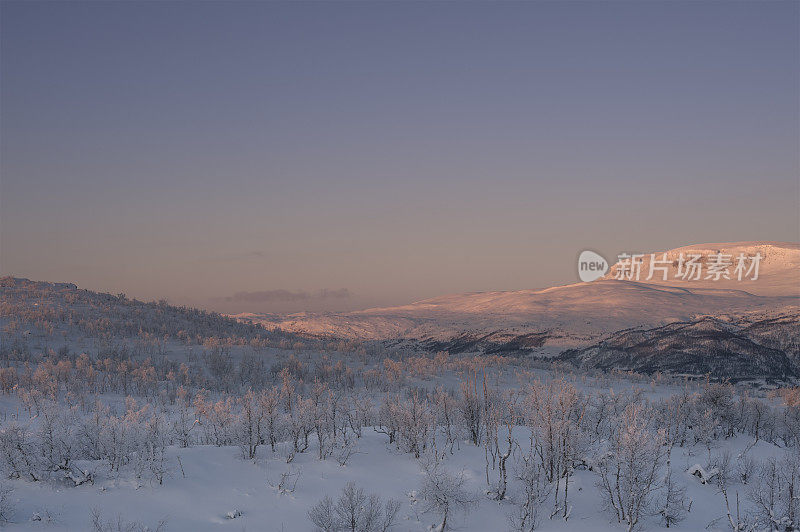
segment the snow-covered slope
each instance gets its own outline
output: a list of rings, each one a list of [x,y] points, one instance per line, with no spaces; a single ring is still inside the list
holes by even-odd
[[[762,242],[746,242],[730,244],[708,244],[667,251],[668,259],[689,251],[708,254],[720,251],[734,255],[760,253],[762,257],[758,281],[712,281],[663,283],[606,279],[539,290],[475,293],[443,296],[403,306],[371,309],[343,314],[299,314],[286,316],[245,314],[237,316],[259,322],[270,328],[277,328],[307,334],[378,340],[404,339],[441,340],[457,337],[491,335],[494,342],[502,342],[525,334],[546,333],[545,344],[555,347],[579,345],[619,329],[655,326],[708,314],[734,314],[796,307],[800,301],[800,245]]]
[[[621,331],[588,348],[566,350],[558,359],[584,367],[633,371],[646,374],[658,372],[697,377],[708,375],[716,379],[729,379],[735,381],[758,379],[785,381],[800,377],[800,352],[798,348],[800,313],[789,313],[762,319],[747,315],[738,320],[723,320],[707,316],[691,322],[676,322],[662,327]]]
[[[666,281],[662,281],[662,274],[655,270],[652,279],[646,280],[649,274],[651,258],[650,253],[643,253],[640,279],[651,284],[679,286],[693,289],[700,288],[731,289],[744,290],[753,294],[768,296],[800,296],[800,244],[783,242],[739,242],[737,243],[713,243],[693,245],[654,253],[657,261],[663,260],[664,253],[670,263]],[[683,279],[678,276],[679,265],[681,254],[687,261],[690,255],[700,255],[703,267],[699,280]],[[742,275],[742,279],[738,280],[735,271],[738,256],[742,255],[747,259],[757,254],[761,256],[757,280],[751,280],[752,275]],[[708,277],[708,261],[718,254],[727,256],[732,265],[728,271],[730,279],[722,277],[717,280]],[[617,275],[620,265],[618,261],[604,278],[613,280]],[[750,261],[746,260],[745,265],[749,267]]]

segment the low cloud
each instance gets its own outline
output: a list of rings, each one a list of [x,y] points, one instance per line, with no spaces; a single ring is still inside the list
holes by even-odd
[[[322,289],[311,292],[301,290],[297,291],[291,291],[283,289],[260,291],[252,291],[238,292],[231,296],[225,298],[225,300],[230,302],[251,303],[278,302],[287,302],[316,301],[334,299],[346,299],[351,297],[351,292],[346,288],[339,289]]]

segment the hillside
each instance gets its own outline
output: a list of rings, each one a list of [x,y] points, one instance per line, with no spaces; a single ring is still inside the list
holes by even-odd
[[[645,281],[650,284],[676,286],[694,289],[704,288],[744,290],[753,294],[765,296],[791,296],[800,297],[800,244],[783,242],[740,242],[736,243],[712,243],[687,246],[665,251],[654,252],[657,261],[663,260],[663,255],[670,262],[666,281],[655,271],[652,279]],[[729,257],[733,265],[729,270],[730,279],[706,279],[709,258],[719,254]],[[687,260],[692,254],[701,256],[700,261],[704,266],[700,280],[683,279],[678,275],[681,254]],[[734,273],[737,260],[741,253],[747,258],[757,255],[761,255],[758,278],[754,280],[744,274],[739,281]],[[650,253],[644,253],[641,266],[642,280],[648,277],[651,259]],[[611,267],[605,279],[614,279],[620,266],[619,261]]]
[[[441,342],[463,337],[491,339],[493,344],[507,342],[524,335],[539,335],[540,345],[556,349],[585,345],[613,331],[635,327],[655,327],[708,314],[737,314],[755,311],[770,311],[797,306],[800,298],[800,246],[793,244],[761,242],[691,246],[668,251],[667,257],[676,257],[691,250],[704,250],[709,253],[720,251],[734,255],[759,253],[763,256],[758,279],[754,281],[678,281],[674,283],[615,280],[613,267],[607,278],[590,283],[581,283],[538,290],[472,293],[438,297],[402,306],[335,314],[299,314],[284,316],[261,314],[243,314],[235,317],[261,323],[268,328],[278,328],[308,335],[391,341],[406,339]]]
[[[713,378],[737,380],[763,379],[781,381],[800,377],[800,329],[796,328],[800,320],[800,313],[790,313],[752,321],[742,320],[735,322],[707,316],[690,322],[678,322],[652,329],[622,331],[593,346],[565,351],[558,358],[585,368],[631,371],[647,374],[660,372],[697,377],[709,375]]]
[[[172,340],[185,344],[201,344],[210,339],[239,343],[255,341],[268,343],[286,337],[278,331],[265,331],[262,327],[203,310],[170,305],[165,302],[144,302],[129,298],[122,294],[115,295],[82,289],[71,283],[55,283],[10,277],[0,278],[0,323],[9,337],[34,335],[44,337],[57,334],[64,337],[76,335],[107,339],[135,339],[156,342]]]

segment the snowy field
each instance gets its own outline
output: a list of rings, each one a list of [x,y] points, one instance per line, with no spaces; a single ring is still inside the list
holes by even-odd
[[[260,418],[248,421],[241,393],[198,393],[193,400],[146,397],[109,393],[57,401],[10,393],[2,400],[2,440],[6,527],[10,530],[216,530],[320,530],[308,517],[312,508],[328,495],[335,505],[344,487],[351,482],[367,496],[374,494],[398,505],[389,530],[410,531],[440,530],[444,517],[444,508],[431,502],[430,479],[445,479],[444,497],[451,497],[446,529],[475,531],[500,530],[626,530],[630,524],[618,516],[602,488],[601,464],[608,452],[619,453],[612,466],[628,472],[629,489],[643,498],[635,529],[665,529],[667,515],[675,518],[670,527],[685,530],[732,530],[723,490],[727,493],[734,525],[749,530],[771,529],[754,495],[761,489],[797,489],[798,478],[786,478],[786,470],[797,474],[797,407],[787,408],[779,399],[745,399],[734,387],[649,380],[633,376],[591,377],[538,370],[515,377],[520,368],[486,368],[487,394],[481,381],[471,381],[473,393],[459,385],[464,373],[446,371],[434,376],[400,378],[393,386],[346,390],[289,380],[292,391],[282,391],[285,380],[262,392],[278,401],[272,418],[262,400]],[[796,521],[797,500],[783,504],[777,494],[775,512],[783,512]],[[773,486],[766,475],[770,457],[784,470]],[[504,497],[499,459],[508,453]],[[294,353],[273,350],[271,356],[299,361]],[[521,512],[530,514],[526,529],[517,519]],[[636,476],[655,462],[651,477]],[[307,352],[299,358],[311,361],[321,355]],[[628,422],[632,415],[643,415],[641,424]],[[292,395],[295,406],[284,405],[286,394]],[[548,463],[556,469],[552,479],[547,478]],[[675,491],[668,499],[667,478]],[[364,427],[352,428],[361,415]],[[293,431],[301,449],[294,451]],[[14,450],[21,443],[28,456]],[[740,518],[735,516],[738,495]]]
[[[7,281],[0,314],[0,517],[8,530],[173,531],[232,530],[270,531],[589,530],[796,530],[800,524],[800,390],[787,382],[732,384],[657,375],[590,372],[526,358],[384,349],[380,345],[303,338],[197,311],[77,290],[73,287]]]
[[[420,531],[440,522],[437,516],[424,512],[424,501],[417,496],[425,476],[416,460],[388,445],[382,435],[367,430],[357,446],[357,451],[344,467],[333,460],[318,461],[311,453],[298,456],[292,464],[286,464],[284,459],[268,457],[245,461],[236,447],[197,446],[185,449],[171,446],[168,451],[171,472],[163,485],[103,475],[92,485],[72,487],[49,483],[14,481],[15,518],[7,526],[9,530],[90,530],[90,512],[100,508],[104,518],[144,524],[154,530],[162,519],[166,524],[165,529],[186,531],[225,530],[279,531],[315,530],[306,515],[311,506],[327,494],[338,495],[345,484],[352,481],[368,492],[401,502],[394,531]],[[458,530],[479,531],[511,529],[508,517],[514,509],[514,501],[495,502],[480,493],[486,488],[483,449],[462,441],[460,450],[442,462],[448,469],[465,475],[466,487],[476,499],[467,512],[460,512],[452,517],[452,528]],[[684,522],[674,527],[683,530],[703,530],[712,522],[711,530],[729,530],[723,501],[715,484],[705,484],[685,471],[698,462],[706,464],[706,448],[686,448],[674,453],[676,480],[686,487],[686,495],[693,502]],[[602,508],[596,490],[597,475],[589,471],[577,471],[571,482],[570,517],[548,518],[552,508],[552,497],[543,503],[540,530],[618,530],[626,528]],[[762,442],[749,450],[749,455],[761,458],[780,454],[780,449]],[[736,456],[752,442],[744,437],[725,442],[725,448]],[[642,525],[643,529],[663,529],[663,524],[658,517],[649,516]],[[285,492],[277,487],[286,472],[292,475]],[[731,489],[745,495],[747,487],[736,481]],[[240,511],[241,517],[230,519],[225,514]],[[30,521],[36,515],[43,521]]]

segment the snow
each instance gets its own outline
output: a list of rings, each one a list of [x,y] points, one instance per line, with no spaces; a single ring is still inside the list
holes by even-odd
[[[699,464],[695,464],[687,470],[687,473],[698,478],[702,484],[708,484],[719,472],[719,468],[712,468],[707,471]]]
[[[420,532],[437,523],[437,516],[423,513],[416,492],[424,478],[421,468],[411,455],[400,453],[387,444],[385,436],[367,430],[359,443],[359,452],[342,468],[334,460],[318,461],[311,453],[299,454],[291,465],[280,456],[272,457],[266,450],[257,461],[244,460],[236,447],[199,446],[188,448],[169,447],[170,462],[180,457],[186,477],[176,467],[163,485],[140,484],[125,478],[103,478],[90,485],[68,488],[42,483],[19,481],[13,483],[16,508],[13,521],[7,525],[7,530],[41,530],[44,515],[48,516],[47,530],[87,530],[91,509],[99,507],[105,520],[121,518],[128,522],[136,521],[151,527],[165,518],[168,531],[260,530],[269,531],[313,530],[306,514],[310,507],[326,495],[336,496],[348,481],[353,481],[367,492],[398,500],[402,503],[395,532]],[[703,483],[692,475],[699,470],[706,479],[712,477],[698,463],[691,468],[686,465],[707,452],[701,447],[674,450],[674,472],[693,502],[688,518],[674,528],[678,530],[700,530],[725,513],[720,498],[713,485]],[[622,527],[604,510],[594,487],[596,474],[587,470],[578,470],[570,482],[571,512],[569,519],[544,517],[539,529],[545,531],[585,529],[616,531]],[[480,496],[469,514],[454,516],[453,524],[462,531],[505,530],[511,503]],[[452,471],[463,471],[470,487],[476,494],[485,487],[483,448],[461,442],[459,450],[444,463]],[[294,492],[282,494],[272,486],[286,470],[299,471],[300,477]],[[749,453],[762,457],[778,454],[774,446],[760,442]],[[726,444],[735,453],[753,443],[746,438],[739,437]],[[654,516],[645,522],[645,529],[655,530],[663,528]],[[545,513],[549,513],[552,498],[544,504]],[[739,484],[736,488],[744,495],[747,486]]]
[[[658,261],[665,253],[667,260],[672,261],[666,281],[660,280],[658,272],[648,283],[662,286],[665,285],[696,289],[706,288],[743,290],[756,295],[769,296],[800,296],[800,244],[784,242],[752,242],[746,242],[701,244],[686,246],[670,250],[654,252]],[[749,257],[761,254],[761,259],[758,280],[752,280],[745,277],[741,281],[732,276],[729,280],[723,278],[716,280],[702,278],[698,280],[684,280],[676,277],[677,261],[682,253],[686,258],[691,254],[698,254],[705,258],[719,253],[731,256],[734,261],[739,254]],[[649,273],[650,252],[642,256],[642,280]],[[616,262],[604,278],[613,280],[620,265]]]
[[[610,332],[635,327],[651,327],[708,314],[732,314],[756,311],[800,309],[800,244],[765,242],[741,242],[737,243],[688,246],[667,251],[668,258],[675,259],[681,251],[709,254],[719,251],[732,255],[761,253],[763,257],[758,281],[674,281],[672,272],[667,282],[645,281],[650,255],[645,256],[641,281],[613,280],[614,266],[604,280],[533,290],[473,293],[442,296],[398,307],[376,308],[346,313],[311,314],[307,313],[284,316],[250,313],[233,316],[262,324],[267,327],[313,335],[375,340],[418,339],[448,339],[464,333],[480,334],[503,333],[514,335],[536,332],[553,332],[546,345],[562,348],[584,346]]]
[[[187,448],[170,445],[166,448],[168,474],[162,483],[137,477],[131,467],[112,472],[105,461],[78,460],[52,478],[35,482],[26,478],[0,479],[0,496],[11,487],[8,530],[91,531],[92,512],[98,511],[103,522],[137,523],[154,531],[162,520],[171,532],[218,530],[301,531],[314,529],[306,514],[325,495],[335,499],[348,481],[383,498],[401,502],[395,532],[438,530],[441,518],[425,511],[421,491],[425,474],[419,460],[389,443],[386,435],[367,427],[360,438],[350,434],[355,450],[343,466],[335,454],[319,460],[314,435],[307,452],[291,453],[288,442],[280,441],[274,454],[268,445],[260,445],[255,459],[244,459],[240,447],[193,444]],[[186,311],[78,291],[82,298],[70,308],[63,292],[75,292],[74,286],[64,284],[50,302],[15,299],[27,289],[9,281],[2,294],[8,311],[0,320],[0,331],[14,322],[21,327],[12,342],[23,341],[30,358],[5,360],[23,372],[25,364],[43,363],[43,355],[73,360],[78,353],[115,358],[124,347],[134,363],[150,357],[160,368],[185,363],[204,376],[210,352],[222,345],[231,356],[233,372],[246,357],[257,358],[270,388],[281,384],[269,370],[283,367],[290,357],[310,370],[297,385],[307,399],[317,365],[341,363],[357,375],[355,387],[377,406],[385,393],[442,388],[457,391],[465,373],[478,371],[468,354],[425,372],[412,373],[410,354],[388,360],[389,353],[319,351],[315,347],[276,347],[297,339],[263,335],[262,329]],[[414,335],[423,339],[469,331],[558,331],[554,342],[579,343],[620,328],[669,321],[709,313],[764,313],[798,305],[795,297],[763,296],[729,288],[671,286],[610,280],[545,289],[446,296],[392,309],[376,309],[340,315],[269,318],[269,324],[317,333],[335,333],[356,338],[384,338]],[[729,438],[720,435],[711,416],[698,425],[717,438],[671,449],[671,473],[693,504],[686,518],[672,530],[726,530],[725,507],[716,484],[724,452],[735,460],[747,457],[760,461],[797,451],[738,432]],[[697,392],[703,384],[661,376],[565,374],[512,360],[485,368],[488,386],[500,393],[519,391],[533,380],[563,376],[584,394],[633,395],[639,400],[657,400],[677,394]],[[509,499],[495,501],[486,480],[485,449],[460,439],[450,455],[440,430],[436,445],[447,471],[462,475],[475,499],[468,512],[455,512],[447,521],[455,529],[468,532],[508,530],[508,516],[519,497],[518,486],[509,482]],[[554,505],[553,492],[543,504],[540,530],[620,530],[624,528],[602,504],[593,454],[589,452],[569,478],[569,518],[549,516]],[[0,396],[0,426],[14,422],[33,427],[42,420],[26,410],[14,389]],[[153,389],[135,399],[174,421],[177,407],[165,400],[168,383],[161,373]],[[410,362],[397,382],[365,385],[364,374],[390,363]],[[122,413],[126,399],[118,392],[91,392],[84,398],[90,406],[97,400]],[[746,511],[751,486],[733,477],[728,488],[731,497],[739,496]],[[31,307],[50,307],[54,316],[69,316],[69,320],[38,324],[44,310],[24,318]],[[209,378],[186,386],[209,386],[212,400],[225,398],[222,385]],[[771,252],[769,264],[794,264],[791,245],[783,255]],[[738,388],[736,392],[776,405],[762,390]],[[649,531],[664,528],[658,516],[648,514],[641,526]],[[179,340],[178,331],[193,325],[198,343]],[[529,440],[527,427],[512,427],[521,449]],[[234,382],[230,397],[241,397],[242,391]],[[741,250],[765,245],[749,243],[740,245]],[[68,394],[63,383],[60,398],[63,404]],[[494,482],[498,472],[490,467],[488,473]],[[607,419],[623,419],[609,410]],[[259,321],[259,315],[239,316]]]

